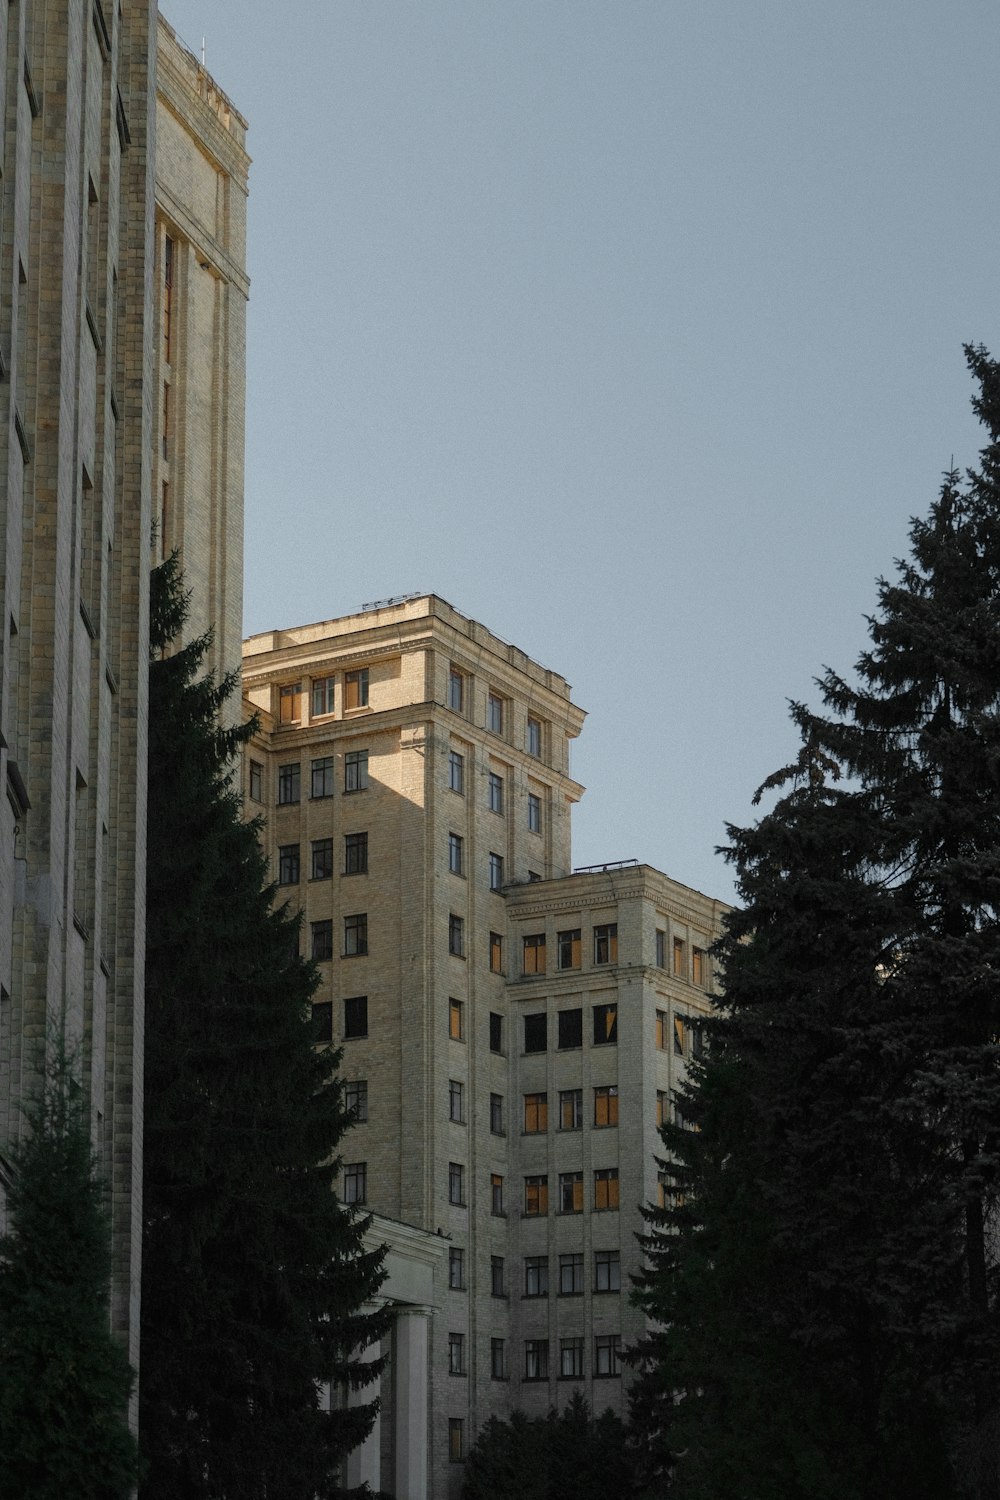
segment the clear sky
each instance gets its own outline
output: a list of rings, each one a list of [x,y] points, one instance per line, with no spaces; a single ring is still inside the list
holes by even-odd
[[[1000,13],[994,0],[342,0],[169,0],[164,13],[238,106],[251,124],[245,631],[348,614],[374,598],[432,590],[567,677],[589,720],[573,748],[572,771],[589,789],[575,815],[574,863],[637,857],[712,895],[731,897],[730,871],[714,853],[727,822],[749,822],[753,789],[796,750],[785,700],[812,697],[822,664],[848,669],[862,648],[876,580],[905,551],[908,517],[925,512],[948,465],[973,463],[981,443],[960,345],[975,340],[1000,355],[1000,118],[996,90]]]

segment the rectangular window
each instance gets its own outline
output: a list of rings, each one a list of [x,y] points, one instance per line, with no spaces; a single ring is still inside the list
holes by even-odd
[[[594,1126],[599,1127],[616,1126],[618,1122],[618,1089],[616,1085],[594,1087]]]
[[[362,1123],[368,1120],[368,1085],[366,1080],[357,1080],[344,1083],[344,1100],[345,1108],[351,1116],[354,1123]]]
[[[504,810],[504,782],[502,777],[498,774],[491,772],[488,777],[488,801],[489,809],[495,813],[502,814]]]
[[[333,1006],[331,1001],[313,1003],[312,1008],[312,1042],[317,1043],[324,1043],[332,1041],[333,1029]]]
[[[505,1339],[493,1337],[491,1341],[491,1377],[496,1380],[506,1380]]]
[[[595,1211],[605,1211],[619,1208],[619,1177],[617,1168],[607,1168],[594,1170],[594,1205]]]
[[[301,719],[303,695],[301,681],[293,684],[281,686],[279,690],[279,725],[289,725],[299,723]]]
[[[368,869],[368,832],[361,832],[345,835],[344,842],[344,874],[366,873]]]
[[[450,1332],[448,1338],[449,1362],[449,1373],[453,1375],[460,1375],[465,1373],[464,1358],[464,1335],[456,1332]]]
[[[499,854],[492,851],[489,855],[489,882],[491,891],[498,891],[504,886],[504,858]]]
[[[503,1017],[500,1013],[491,1012],[489,1018],[490,1044],[490,1051],[497,1054],[503,1054]]]
[[[322,920],[311,923],[311,957],[317,961],[327,961],[333,959],[332,920]]]
[[[313,678],[312,683],[312,704],[311,711],[313,717],[320,717],[334,713],[334,696],[335,678],[331,676],[320,678]]]
[[[313,759],[311,767],[311,796],[314,800],[332,796],[334,792],[334,760],[332,756]]]
[[[620,1376],[620,1340],[619,1335],[603,1335],[595,1337],[594,1376]]]
[[[333,842],[331,837],[312,841],[311,852],[311,876],[313,880],[327,879],[332,877],[333,869]]]
[[[672,1019],[673,1051],[676,1056],[685,1056],[685,1018],[680,1014],[675,1012]]]
[[[350,1204],[364,1204],[367,1200],[367,1166],[365,1162],[345,1164],[344,1171],[344,1193],[343,1202]]]
[[[464,1267],[464,1249],[452,1246],[449,1250],[449,1288],[455,1290],[461,1290],[465,1288]]]
[[[251,799],[259,802],[263,800],[263,764],[254,760],[249,761],[249,795]]]
[[[528,830],[535,833],[541,833],[541,798],[537,795],[529,792],[527,800],[527,820]]]
[[[452,1162],[449,1165],[449,1201],[451,1205],[465,1206],[464,1185],[464,1165]]]
[[[457,875],[463,875],[463,837],[451,831],[448,836],[448,864],[450,872]]]
[[[683,976],[685,968],[684,955],[685,944],[682,939],[675,937],[673,940],[673,973],[678,976]]]
[[[524,1297],[547,1297],[549,1293],[549,1265],[547,1256],[527,1256],[525,1260],[525,1274]]]
[[[526,1381],[548,1380],[548,1340],[530,1339],[525,1341],[525,1372],[524,1377]]]
[[[496,1216],[504,1216],[503,1182],[502,1175],[495,1173],[491,1173],[491,1215]]]
[[[503,1298],[506,1294],[505,1286],[504,1257],[493,1255],[491,1259],[491,1296]]]
[[[464,674],[453,666],[449,671],[448,688],[448,707],[457,712],[463,712],[464,700]]]
[[[348,915],[344,917],[344,939],[343,952],[344,956],[362,956],[368,954],[368,937],[367,914],[362,913]]]
[[[655,1017],[655,1045],[658,1050],[667,1050],[667,1013],[657,1009]]]
[[[279,766],[278,775],[277,801],[279,805],[285,804],[298,803],[300,799],[300,763],[287,763]]]
[[[529,1093],[524,1095],[524,1124],[523,1128],[525,1133],[545,1133],[547,1129],[547,1093]]]
[[[581,929],[573,929],[557,933],[557,965],[560,970],[571,969],[577,969],[581,967]]]
[[[560,1130],[577,1130],[582,1128],[582,1089],[573,1089],[560,1091],[559,1097],[560,1107]]]
[[[691,1040],[691,1052],[696,1057],[704,1056],[705,1046],[703,1027],[703,1020],[688,1018],[687,1027]]]
[[[164,357],[165,364],[169,366],[172,361],[172,320],[174,265],[174,240],[168,236],[164,240],[163,283],[163,323]]]
[[[464,1088],[462,1082],[455,1080],[449,1080],[449,1119],[454,1122],[464,1123]]]
[[[617,1004],[602,1004],[593,1007],[593,1035],[594,1045],[617,1044]]]
[[[560,1254],[559,1259],[559,1293],[563,1296],[583,1295],[584,1287],[583,1254],[575,1252]]]
[[[490,1093],[490,1132],[501,1137],[504,1133],[503,1107],[503,1096],[497,1093]]]
[[[666,968],[666,961],[665,957],[666,949],[666,934],[664,931],[657,929],[655,935],[655,962],[657,967],[661,969]]]
[[[668,1122],[669,1116],[668,1096],[666,1091],[661,1090],[657,1090],[656,1095],[656,1125],[658,1129],[663,1125]]]
[[[369,773],[368,769],[369,755],[368,750],[349,751],[345,755],[345,792],[353,792],[362,790],[367,788],[369,783]]]
[[[504,712],[504,701],[502,697],[492,691],[488,693],[487,706],[487,728],[497,734],[503,734]]]
[[[456,751],[449,751],[449,785],[450,789],[460,795],[464,795],[464,756]]]
[[[584,1361],[584,1341],[582,1337],[561,1338],[560,1342],[560,1378],[582,1378]]]
[[[449,914],[449,953],[455,956],[464,957],[464,921],[462,917],[455,914]]]
[[[454,1462],[463,1462],[465,1455],[464,1432],[464,1420],[460,1418],[448,1418],[448,1427],[449,1461]]]
[[[527,733],[526,737],[528,753],[537,758],[542,756],[542,722],[536,718],[529,716],[527,720]]]
[[[296,844],[279,846],[278,855],[278,881],[279,885],[297,884],[300,879],[300,846]]]
[[[704,950],[697,947],[692,947],[692,981],[695,985],[704,986],[704,973],[705,969],[704,958]]]
[[[663,1170],[657,1172],[657,1204],[661,1209],[668,1207],[668,1201],[671,1195],[670,1190],[668,1173]]]
[[[345,673],[345,711],[369,705],[369,670],[365,668]]]
[[[547,1017],[545,1012],[528,1014],[523,1017],[524,1029],[524,1051],[528,1053],[543,1052],[547,1049]]]
[[[449,1003],[449,1036],[456,1041],[464,1041],[464,1003],[458,999],[450,998]]]
[[[491,972],[498,973],[503,973],[503,939],[501,934],[491,931],[489,941],[489,964]]]
[[[546,974],[546,942],[545,933],[524,936],[522,940],[523,952],[523,971],[524,975],[535,974]]]
[[[559,1213],[583,1213],[583,1176],[582,1171],[563,1173],[559,1174]]]
[[[537,1216],[547,1214],[548,1210],[548,1180],[546,1175],[532,1175],[524,1178],[524,1216]]]
[[[367,1037],[368,1031],[367,996],[358,996],[344,998],[344,1038],[354,1038]]]
[[[618,1292],[621,1288],[620,1252],[616,1250],[594,1252],[594,1292],[606,1293]]]
[[[617,924],[608,924],[593,927],[594,941],[594,965],[603,965],[617,962],[618,952]]]
[[[573,1049],[582,1047],[582,1009],[572,1009],[558,1012],[558,1045],[560,1049]]]

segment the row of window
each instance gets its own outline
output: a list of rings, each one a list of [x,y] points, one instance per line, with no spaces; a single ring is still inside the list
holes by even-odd
[[[582,1171],[558,1173],[558,1191],[555,1211],[562,1214],[581,1214],[584,1209],[584,1175]],[[595,1211],[614,1210],[620,1208],[618,1167],[594,1169],[592,1206]],[[549,1180],[546,1174],[534,1174],[523,1178],[523,1217],[536,1217],[548,1214],[550,1210]],[[462,1163],[449,1162],[449,1201],[453,1206],[466,1207],[466,1169]],[[505,1184],[502,1174],[491,1173],[491,1215],[505,1216]],[[364,1201],[350,1199],[344,1201]]]
[[[612,1293],[621,1291],[620,1250],[593,1251],[593,1274],[592,1289],[594,1293]],[[582,1251],[558,1254],[558,1295],[563,1296],[582,1296],[584,1292],[584,1256]],[[549,1295],[549,1258],[545,1256],[531,1256],[524,1259],[523,1296],[528,1297],[544,1297]],[[466,1290],[464,1248],[452,1246],[449,1251],[449,1286],[451,1290]],[[494,1297],[503,1298],[507,1296],[505,1277],[505,1262],[503,1256],[491,1256],[491,1292]]]
[[[492,733],[503,736],[508,732],[511,719],[510,700],[497,690],[490,688],[487,693],[485,726]],[[457,713],[466,715],[471,704],[471,694],[468,676],[453,664],[449,671],[447,701],[448,707]],[[530,755],[540,759],[543,751],[543,722],[538,718],[530,714],[526,721],[525,748]]]
[[[707,979],[706,953],[703,948],[692,945],[691,952],[691,970],[690,979],[695,985],[704,986]],[[674,936],[672,946],[672,972],[676,977],[687,978],[687,946],[684,940]],[[656,967],[663,969],[667,969],[666,946],[667,933],[657,928],[656,935]]]
[[[620,1335],[599,1335],[595,1336],[592,1373],[596,1377],[618,1376],[620,1372]],[[559,1339],[558,1378],[584,1378],[584,1341],[582,1335]],[[528,1338],[524,1343],[524,1381],[549,1380],[549,1340]],[[467,1375],[465,1334],[451,1332],[448,1341],[449,1373],[453,1375]],[[493,1379],[507,1379],[506,1342],[503,1338],[491,1338],[491,1375]]]
[[[488,807],[492,812],[502,815],[505,810],[505,778],[497,772],[489,772],[487,782]],[[449,789],[464,797],[465,791],[465,754],[452,749],[449,754]],[[542,800],[540,795],[529,792],[527,799],[527,826],[529,831],[540,834],[542,830]]]
[[[600,966],[618,963],[618,924],[601,924],[593,927],[593,965]],[[582,929],[570,929],[556,933],[557,966],[558,970],[579,969],[582,963]],[[526,975],[546,974],[547,956],[546,933],[523,935],[522,942],[522,972]]]
[[[548,1129],[548,1093],[528,1093],[523,1096],[523,1130],[524,1134],[545,1133]],[[614,1126],[618,1124],[618,1085],[594,1086],[594,1127]],[[559,1129],[576,1130],[582,1128],[583,1104],[583,1092],[580,1088],[559,1091]],[[453,1123],[465,1124],[465,1087],[462,1081],[451,1079],[449,1083],[449,1118]],[[493,1134],[502,1135],[506,1134],[504,1119],[504,1097],[498,1093],[490,1093],[490,1129]]]
[[[450,833],[448,837],[448,856],[449,872],[459,876],[465,876],[464,838],[456,833]],[[489,886],[491,890],[498,891],[503,887],[505,862],[503,856],[495,852],[490,852],[488,858]]]
[[[575,1008],[557,1012],[558,1047],[564,1050],[581,1048],[583,1043],[583,1008]],[[594,1045],[613,1045],[617,1043],[617,1004],[603,1003],[592,1007],[593,1035]],[[522,1017],[524,1052],[529,1053],[545,1052],[548,1044],[548,1017],[546,1012],[526,1014]],[[465,1041],[465,1002],[451,997],[449,1001],[449,1034],[452,1040]],[[503,1018],[499,1013],[490,1012],[490,1051],[503,1054]]]
[[[343,916],[341,957],[365,956],[368,952],[368,919],[366,913],[356,913]],[[318,962],[333,960],[333,919],[324,919],[310,923],[311,957]]]
[[[344,834],[342,873],[346,875],[368,873],[368,832]],[[332,838],[323,838],[310,841],[310,880],[330,879],[334,872],[334,842]],[[301,876],[301,845],[297,843],[278,846],[278,882],[281,886],[299,884]]]
[[[278,722],[282,727],[301,723],[305,694],[303,680],[284,685],[279,688]],[[361,668],[344,673],[344,711],[369,706],[369,668]],[[336,675],[311,679],[311,717],[328,716],[334,712]]]
[[[335,794],[335,756],[329,755],[312,759],[310,766],[310,798],[315,800],[331,797]],[[369,751],[365,749],[345,752],[343,791],[349,793],[365,790],[369,784]],[[298,804],[301,799],[302,775],[300,762],[285,762],[277,768],[277,805]],[[249,796],[258,803],[264,799],[263,763],[250,759],[249,766]]]

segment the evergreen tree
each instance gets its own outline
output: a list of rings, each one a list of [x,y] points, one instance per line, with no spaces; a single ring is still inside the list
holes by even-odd
[[[30,1500],[128,1500],[137,1479],[137,1448],[126,1419],[133,1376],[126,1355],[109,1330],[110,1230],[82,1103],[64,1059],[54,1068],[38,1106],[29,1114],[29,1132],[14,1154],[15,1176],[8,1195],[10,1230],[0,1241],[0,1496]]]
[[[348,1122],[336,1069],[341,1054],[312,1046],[310,1021],[316,969],[298,955],[298,920],[273,902],[255,825],[244,823],[230,779],[231,760],[254,726],[220,729],[219,712],[236,683],[198,676],[207,641],[199,639],[168,657],[161,654],[182,624],[184,609],[175,559],[152,575],[146,995],[146,1079],[140,1439],[147,1471],[142,1500],[315,1500],[335,1493],[340,1460],[364,1438],[374,1419],[374,1404],[322,1411],[318,1387],[357,1388],[382,1366],[360,1363],[356,1352],[384,1333],[384,1316],[363,1310],[383,1280],[382,1253],[362,1250],[364,1224],[334,1196],[338,1144]]]
[[[508,1422],[493,1417],[483,1426],[466,1462],[462,1500],[578,1500],[607,1500],[610,1495],[626,1500],[634,1494],[632,1466],[624,1424],[610,1409],[595,1419],[584,1397],[578,1391],[561,1414],[551,1409],[546,1418],[528,1418],[522,1411],[515,1411]]]
[[[879,607],[853,683],[828,670],[819,682],[827,716],[793,705],[803,747],[797,761],[764,784],[786,790],[770,813],[749,829],[729,829],[741,907],[729,918],[720,948],[725,1009],[711,1024],[711,1048],[683,1102],[699,1132],[665,1131],[672,1202],[650,1216],[649,1260],[638,1298],[663,1325],[640,1349],[634,1415],[650,1475],[677,1498],[732,1495],[998,1498],[996,1265],[989,1234],[1000,1181],[1000,1085],[995,1041],[1000,1032],[1000,609],[1000,371],[981,348],[966,354],[981,389],[975,406],[990,435],[978,470],[948,476],[928,518],[911,527],[912,552],[894,582],[879,583]]]

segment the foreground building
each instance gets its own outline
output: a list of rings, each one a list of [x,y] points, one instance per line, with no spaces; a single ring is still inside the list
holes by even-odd
[[[583,791],[570,772],[570,746],[585,718],[564,680],[436,597],[419,595],[334,621],[256,635],[244,644],[244,689],[262,724],[242,767],[248,812],[263,818],[263,836],[279,892],[303,911],[303,941],[323,975],[313,1008],[317,1041],[343,1047],[342,1073],[358,1122],[346,1141],[341,1195],[398,1225],[397,1234],[432,1236],[448,1249],[433,1262],[433,1287],[424,1304],[391,1298],[398,1306],[379,1431],[356,1456],[352,1474],[407,1500],[458,1493],[462,1458],[485,1419],[519,1407],[538,1416],[580,1390],[596,1409],[623,1409],[621,1349],[639,1335],[642,1322],[628,1301],[629,1275],[638,1269],[638,1205],[658,1195],[657,1135],[709,1007],[711,945],[724,907],[635,861],[572,872],[570,812]],[[414,1461],[413,1434],[426,1424],[426,1468]]]

